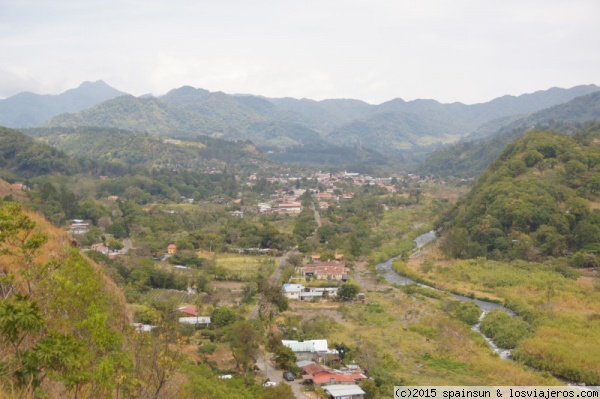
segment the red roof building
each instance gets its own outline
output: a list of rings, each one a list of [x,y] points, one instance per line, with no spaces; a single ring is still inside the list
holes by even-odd
[[[188,305],[178,309],[179,312],[184,313],[190,316],[198,316],[198,311],[196,306],[192,305]]]

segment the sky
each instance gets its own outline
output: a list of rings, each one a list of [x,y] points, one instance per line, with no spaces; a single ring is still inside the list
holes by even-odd
[[[377,104],[393,99],[434,99],[444,103],[459,102],[469,104],[485,102],[504,95],[518,95],[556,87],[567,88],[583,84],[600,84],[600,0],[233,0],[0,0],[0,99],[25,91],[41,94],[58,94],[87,81],[103,80],[111,86],[136,96],[146,94],[163,95],[171,89],[186,85],[225,93],[316,99],[353,98]]]

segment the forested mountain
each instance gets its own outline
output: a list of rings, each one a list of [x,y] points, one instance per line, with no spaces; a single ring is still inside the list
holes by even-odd
[[[438,145],[458,140],[477,130],[480,126],[512,118],[517,114],[526,114],[553,105],[568,101],[577,96],[598,90],[598,86],[590,85],[566,89],[553,89],[517,97],[507,96],[483,104],[467,105],[458,103],[444,104],[431,100],[404,101],[398,98],[379,105],[372,105],[356,100],[345,99],[317,101],[291,98],[273,99],[247,95],[232,95],[184,86],[157,98],[120,97],[75,114],[63,114],[48,121],[44,126],[51,127],[101,126],[120,128],[166,136],[195,137],[202,135],[239,140],[250,140],[262,149],[283,149],[305,145],[363,146],[394,155],[404,152],[411,152],[420,147]]]
[[[530,132],[507,147],[496,161],[490,165],[471,190],[438,224],[446,237],[442,248],[453,257],[471,258],[481,256],[496,259],[518,259],[537,260],[549,256],[560,256],[578,251],[595,252],[600,248],[600,214],[597,210],[600,198],[600,124],[592,124],[575,134],[573,138],[557,133],[537,130]]]
[[[67,91],[58,95],[40,95],[28,92],[21,93],[0,101],[0,126],[15,127],[34,127],[39,125],[43,122],[59,114],[67,112],[76,112],[93,106],[102,102],[126,94],[111,87],[101,80],[96,82],[84,82],[78,87]]]
[[[14,180],[18,177],[23,178],[38,176],[49,173],[73,174],[80,170],[80,166],[78,162],[72,159],[61,151],[47,145],[39,142],[15,130],[6,128],[0,127],[0,173],[10,180]]]
[[[143,166],[147,170],[165,168],[177,170],[212,171],[219,170],[242,171],[248,169],[254,172],[277,167],[275,163],[264,156],[250,142],[234,142],[202,136],[195,139],[181,140],[168,139],[143,133],[135,133],[121,129],[109,128],[86,127],[84,128],[48,128],[26,129],[24,132],[73,157],[108,162],[121,162],[130,166],[137,165]]]
[[[500,129],[490,138],[483,140],[464,141],[435,151],[424,161],[420,168],[423,172],[447,176],[469,177],[480,174],[502,151],[507,145],[533,128],[558,131],[567,134],[571,134],[586,122],[600,120],[600,91],[583,96],[578,97],[567,103],[539,111],[508,124]]]

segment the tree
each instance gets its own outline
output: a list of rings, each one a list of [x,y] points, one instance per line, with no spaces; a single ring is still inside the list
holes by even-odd
[[[111,237],[111,238],[108,239],[106,243],[109,249],[113,251],[118,251],[124,248],[124,246],[122,242],[118,240]]]
[[[340,343],[334,343],[333,346],[338,352],[338,355],[341,360],[343,360],[348,356],[351,351],[351,348],[344,343],[342,342]]]
[[[234,310],[226,306],[223,306],[214,310],[211,315],[211,322],[215,327],[219,328],[227,326],[232,324],[239,320],[242,317]]]
[[[273,399],[290,398],[295,396],[290,385],[282,383],[272,387],[267,387],[264,391],[262,399]]]
[[[227,336],[232,353],[233,356],[236,362],[237,367],[242,369],[246,373],[252,369],[260,351],[259,347],[261,339],[261,335],[254,329],[253,325],[246,321],[241,321],[232,327]]]
[[[292,266],[294,267],[298,267],[302,264],[303,258],[302,254],[294,253],[287,258],[287,263]]]
[[[294,367],[296,361],[296,357],[294,353],[290,348],[283,345],[279,344],[275,350],[275,364],[279,369],[288,370]]]
[[[288,299],[284,295],[280,287],[276,285],[271,285],[264,288],[263,294],[265,299],[269,302],[276,306],[279,312],[282,312],[288,309],[289,305]]]
[[[355,299],[360,291],[360,287],[356,284],[351,282],[344,282],[340,287],[337,293],[337,297],[341,300],[346,301]]]

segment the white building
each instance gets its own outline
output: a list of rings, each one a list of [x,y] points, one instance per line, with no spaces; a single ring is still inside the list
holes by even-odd
[[[322,389],[329,394],[331,398],[336,399],[364,399],[365,392],[357,385],[327,385],[322,387]]]

